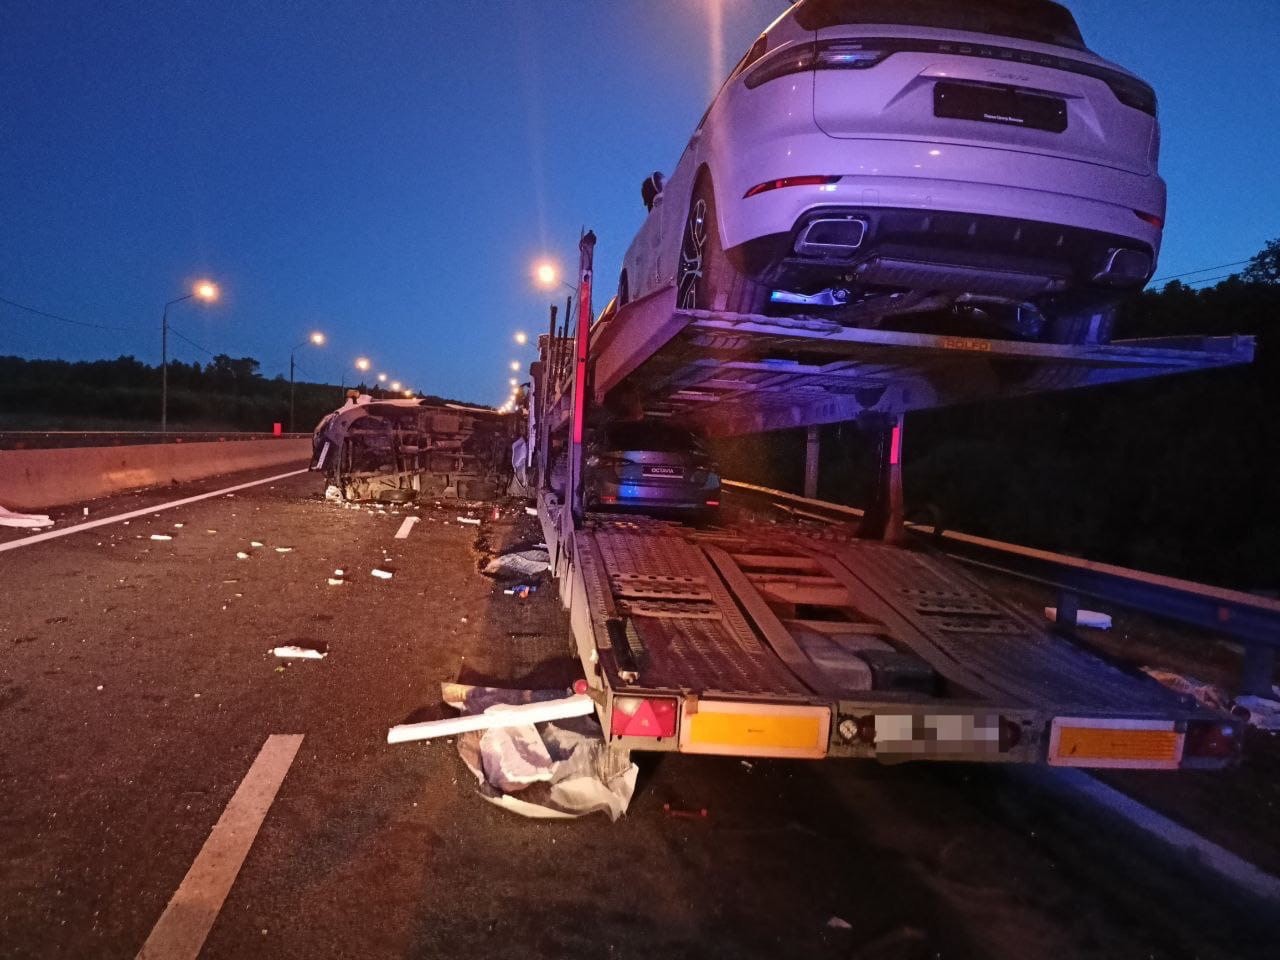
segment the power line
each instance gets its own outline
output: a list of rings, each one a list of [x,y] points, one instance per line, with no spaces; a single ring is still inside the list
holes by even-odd
[[[1201,279],[1190,282],[1185,286],[1192,287],[1199,285],[1212,283],[1228,279],[1238,275],[1233,273],[1231,274],[1225,274],[1220,276]]]
[[[1156,278],[1150,283],[1157,283],[1208,272],[1213,270],[1224,269],[1229,267],[1243,265],[1251,262],[1252,258],[1248,259],[1199,269],[1165,277]]]
[[[107,325],[77,320],[46,312],[0,296],[0,302],[39,316],[56,321],[78,326],[114,331],[134,332],[136,328],[113,325]]]
[[[169,332],[176,337],[195,347],[211,357],[217,357],[214,353],[207,348],[197,343],[175,329],[172,324],[169,324]]]

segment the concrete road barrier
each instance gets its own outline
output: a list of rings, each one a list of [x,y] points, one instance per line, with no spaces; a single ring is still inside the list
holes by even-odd
[[[284,465],[305,466],[311,454],[311,438],[296,438],[214,442],[170,443],[127,446],[18,450],[0,450],[0,504],[19,510],[35,510],[92,499],[129,490],[198,479],[244,470]]]

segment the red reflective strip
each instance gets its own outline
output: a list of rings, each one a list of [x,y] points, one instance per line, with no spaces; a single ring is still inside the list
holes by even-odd
[[[716,500],[707,500],[704,505],[711,506],[719,506],[721,501]]]
[[[841,179],[839,175],[807,175],[803,176],[790,177],[764,182],[749,189],[744,195],[744,199],[775,189],[794,186],[805,186],[833,184]]]
[[[900,463],[901,449],[901,438],[902,430],[901,423],[899,422],[893,426],[891,436],[890,464],[896,465]]]

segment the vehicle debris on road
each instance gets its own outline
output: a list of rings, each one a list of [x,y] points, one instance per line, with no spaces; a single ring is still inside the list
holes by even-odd
[[[530,818],[574,818],[601,811],[615,821],[627,811],[635,786],[639,768],[628,760],[618,768],[610,768],[606,762],[607,749],[595,717],[586,714],[561,718],[553,722],[525,722],[462,733],[456,741],[459,755],[478,780],[480,796],[495,805]],[[442,699],[463,714],[458,720],[521,712],[527,721],[533,708],[583,699],[593,713],[594,703],[581,694],[566,698],[561,690],[515,690],[442,683]]]
[[[271,652],[277,657],[295,659],[322,659],[327,657],[327,650],[323,646],[313,647],[307,647],[296,644],[276,646]]]
[[[394,572],[383,568],[376,567],[371,570],[371,575],[378,579],[389,580],[394,576]]]
[[[1076,626],[1107,630],[1112,628],[1112,617],[1108,614],[1094,610],[1078,609],[1076,616]],[[1050,622],[1057,623],[1057,607],[1044,607],[1044,616]]]
[[[531,549],[529,550],[517,551],[494,557],[484,567],[484,574],[499,577],[533,577],[550,570],[550,556],[546,549]]]
[[[55,525],[54,521],[47,515],[16,513],[0,505],[0,526],[33,529],[38,529]]]

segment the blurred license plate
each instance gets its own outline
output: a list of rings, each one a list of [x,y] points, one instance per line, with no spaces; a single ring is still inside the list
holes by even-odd
[[[644,466],[643,471],[644,476],[661,477],[683,477],[683,469],[679,467],[667,466]]]
[[[878,755],[907,754],[922,756],[948,754],[999,753],[999,715],[947,714],[908,714],[884,715],[876,714],[874,745]]]

